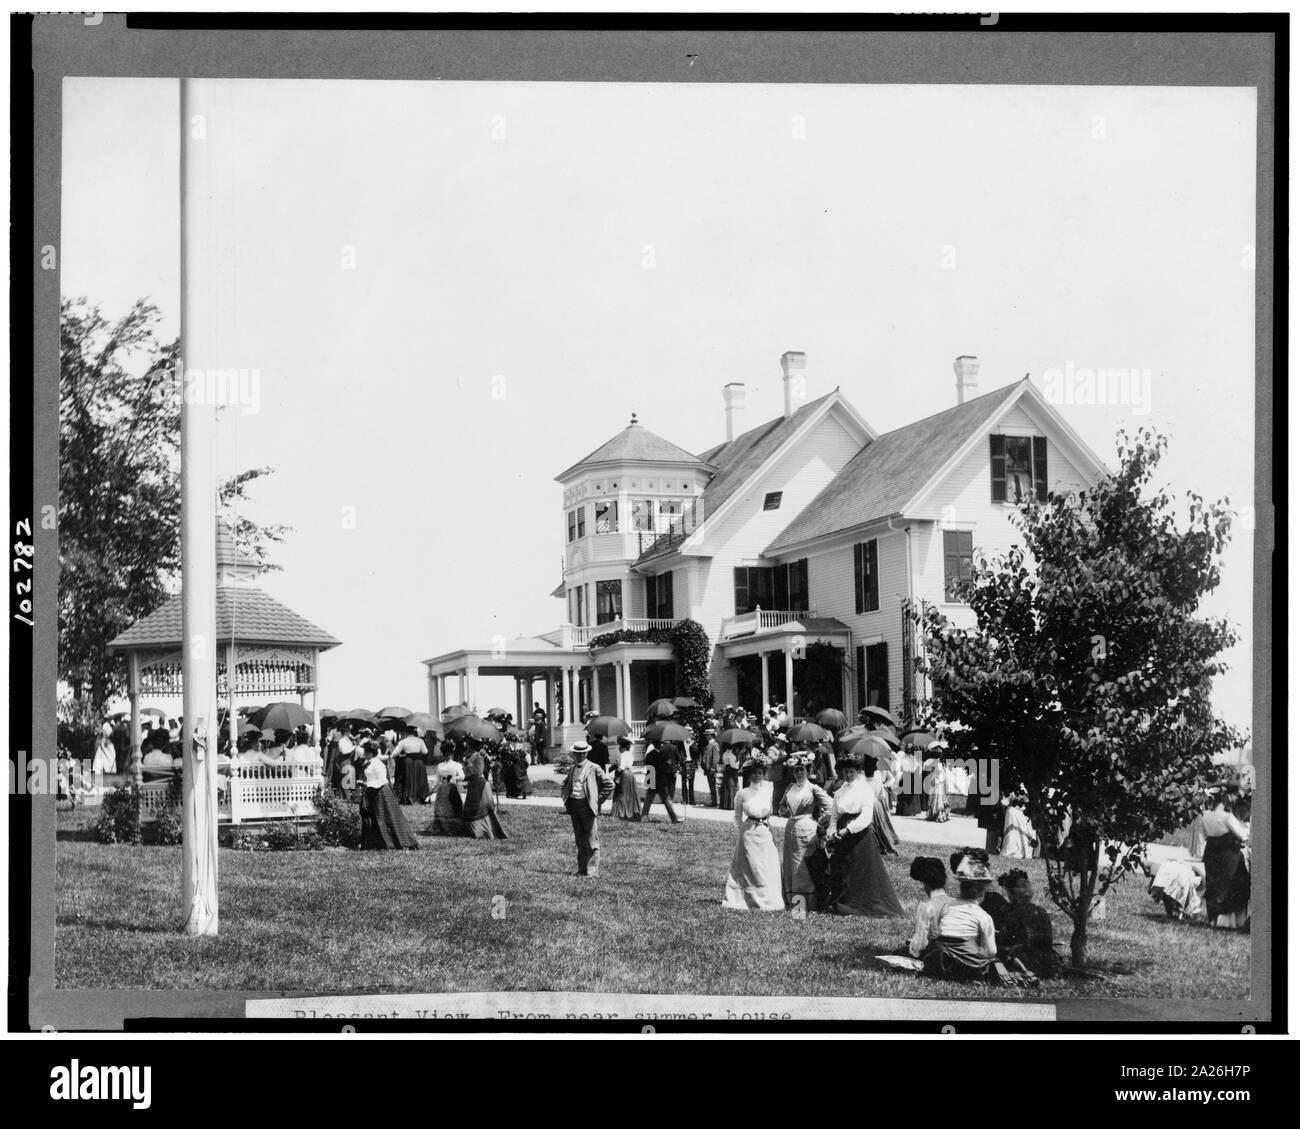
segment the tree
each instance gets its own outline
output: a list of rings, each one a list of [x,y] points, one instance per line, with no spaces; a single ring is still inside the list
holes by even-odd
[[[1087,962],[1087,920],[1096,900],[1137,861],[1143,844],[1187,823],[1198,810],[1198,792],[1216,779],[1214,756],[1240,739],[1210,708],[1211,680],[1227,666],[1216,657],[1237,638],[1227,622],[1196,615],[1202,598],[1217,587],[1231,518],[1226,499],[1209,505],[1190,493],[1186,529],[1176,527],[1171,495],[1150,485],[1167,440],[1144,429],[1134,440],[1119,435],[1120,468],[1091,489],[1019,504],[1014,520],[1026,544],[994,559],[977,559],[961,594],[976,616],[974,629],[956,628],[932,607],[912,614],[920,626],[935,697],[928,705],[958,756],[995,759],[1002,795],[1024,788],[1027,813],[1045,847],[1051,898],[1072,920],[1071,963],[1081,969]]]
[[[148,300],[138,300],[124,316],[112,323],[84,299],[64,300],[61,310],[59,550],[59,675],[79,703],[84,697],[97,715],[107,698],[125,689],[125,661],[105,654],[108,642],[132,623],[158,608],[174,589],[179,573],[179,400],[174,369],[180,342],[162,345],[156,335],[159,312]],[[289,531],[285,525],[260,525],[240,514],[234,533],[239,546],[270,569],[266,550]],[[220,484],[218,506],[224,513],[246,498],[248,487],[271,470],[253,467]]]

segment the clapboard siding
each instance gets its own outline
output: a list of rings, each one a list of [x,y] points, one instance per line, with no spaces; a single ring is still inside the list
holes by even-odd
[[[879,574],[879,610],[857,614],[854,587],[855,578],[853,544],[842,545],[809,557],[809,581],[811,602],[819,616],[838,618],[849,627],[852,635],[849,660],[853,667],[851,682],[852,711],[865,704],[857,701],[857,646],[884,640],[888,648],[890,708],[896,712],[903,702],[904,671],[903,666],[902,601],[907,592],[906,566],[907,548],[904,533],[888,531],[876,537]]]

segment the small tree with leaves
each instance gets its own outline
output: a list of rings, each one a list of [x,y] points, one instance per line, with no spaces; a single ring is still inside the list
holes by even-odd
[[[1120,468],[1091,489],[1020,503],[1013,519],[1025,544],[991,560],[977,558],[960,594],[976,616],[973,630],[954,626],[934,608],[914,611],[935,696],[927,707],[958,756],[997,760],[1001,793],[1025,789],[1027,813],[1045,849],[1051,898],[1072,920],[1071,958],[1076,969],[1087,963],[1087,923],[1095,903],[1139,858],[1144,844],[1186,824],[1198,811],[1200,791],[1217,779],[1214,757],[1241,739],[1210,707],[1212,679],[1227,668],[1218,656],[1237,638],[1227,622],[1197,615],[1202,598],[1216,588],[1231,519],[1226,499],[1210,504],[1190,494],[1185,528],[1175,524],[1172,496],[1151,484],[1167,440],[1144,429],[1134,440],[1119,435]]]

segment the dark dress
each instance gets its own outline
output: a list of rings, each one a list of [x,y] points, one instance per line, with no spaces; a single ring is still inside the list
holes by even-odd
[[[612,815],[624,820],[636,820],[640,817],[641,801],[637,788],[633,769],[626,769],[616,773],[616,785],[612,805]]]
[[[875,801],[873,818],[871,828],[876,837],[877,845],[881,855],[898,855],[899,836],[895,830],[883,792]]]
[[[364,786],[360,803],[362,821],[362,850],[418,849],[418,843],[403,814],[391,787],[386,783],[378,787]]]
[[[435,794],[434,805],[434,818],[425,829],[424,834],[451,837],[467,837],[469,833],[463,821],[463,805],[460,793],[454,781],[446,777],[441,777]]]
[[[528,775],[528,760],[527,753],[515,750],[507,754],[508,758],[504,770],[506,797],[514,799],[527,798],[531,791],[531,784]]]
[[[462,814],[462,818],[470,836],[482,839],[505,839],[507,836],[496,814],[494,797],[486,779],[482,776],[476,774],[468,779]]]
[[[397,780],[399,801],[403,804],[423,804],[430,794],[428,779],[426,754],[406,752],[401,759]]]
[[[1235,914],[1247,909],[1250,899],[1250,877],[1243,853],[1241,840],[1231,832],[1220,835],[1207,837],[1203,858],[1206,876],[1205,895],[1208,920],[1212,925],[1220,915]]]
[[[1053,945],[1053,932],[1049,915],[1043,908],[1032,904],[1010,903],[999,917],[994,917],[997,934],[998,953],[1002,956],[1018,959],[1031,971],[1041,978],[1047,978],[1056,974],[1058,962]]]
[[[837,914],[880,917],[885,916],[900,916],[904,914],[882,860],[875,831],[869,826],[859,833],[844,835],[831,846],[828,873],[828,910]],[[845,813],[839,816],[838,829],[842,828],[857,818],[856,814]]]

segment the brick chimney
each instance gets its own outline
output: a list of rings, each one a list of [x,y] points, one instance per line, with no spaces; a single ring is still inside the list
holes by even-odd
[[[953,366],[956,378],[957,403],[961,404],[978,394],[979,361],[977,357],[966,355],[961,355],[956,358]]]
[[[806,355],[800,351],[786,351],[781,358],[781,365],[783,373],[784,399],[784,414],[787,419],[793,414],[797,403],[800,403],[806,399],[806,381],[804,375],[806,364]]]
[[[740,431],[737,425],[745,404],[746,388],[744,384],[739,382],[731,382],[724,386],[723,392],[726,422],[726,441],[731,442]]]

